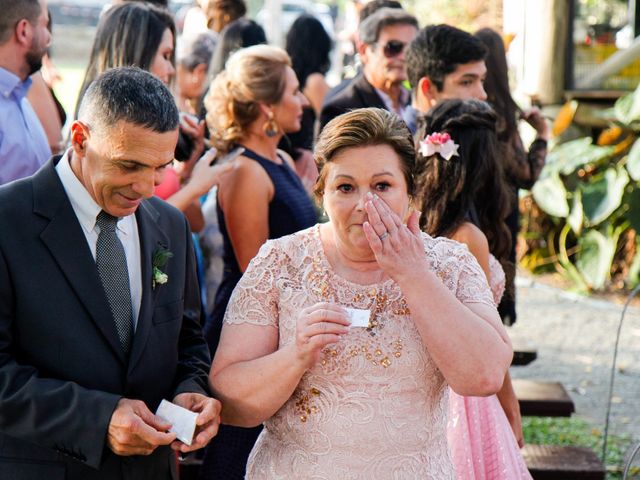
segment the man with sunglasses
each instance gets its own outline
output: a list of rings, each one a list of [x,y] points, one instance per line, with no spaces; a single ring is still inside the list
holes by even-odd
[[[359,52],[363,65],[363,74],[354,78],[346,88],[323,105],[320,121],[322,129],[330,120],[341,114],[353,109],[371,107],[383,108],[402,116],[410,101],[410,94],[403,84],[407,79],[405,55],[406,48],[418,33],[418,23],[415,17],[400,9],[382,8],[364,20],[359,27]]]

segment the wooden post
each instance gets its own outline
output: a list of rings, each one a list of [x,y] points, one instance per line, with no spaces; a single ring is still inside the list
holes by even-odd
[[[543,104],[562,104],[565,86],[565,68],[568,42],[569,22],[569,6],[570,0],[525,0],[525,21],[524,76],[524,91],[529,95],[536,98]],[[515,0],[504,0],[508,2]]]

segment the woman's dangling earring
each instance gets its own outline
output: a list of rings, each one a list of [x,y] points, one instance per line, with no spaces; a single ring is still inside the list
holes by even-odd
[[[264,132],[267,137],[271,138],[275,137],[278,133],[278,127],[276,122],[274,118],[273,112],[270,111],[268,114],[268,120],[264,123],[263,128]]]

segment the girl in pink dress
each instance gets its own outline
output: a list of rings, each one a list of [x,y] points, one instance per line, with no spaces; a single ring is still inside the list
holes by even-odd
[[[505,274],[497,258],[504,258],[510,246],[510,234],[504,221],[508,212],[509,198],[496,152],[495,114],[485,102],[474,100],[446,100],[435,107],[427,116],[418,137],[422,169],[419,196],[422,202],[421,228],[431,235],[448,237],[466,245],[478,261],[486,276],[496,305],[504,293]],[[519,407],[507,373],[503,387],[497,394],[487,397],[461,396],[450,390],[447,430],[448,443],[458,480],[512,480],[531,478],[518,448],[523,442]]]

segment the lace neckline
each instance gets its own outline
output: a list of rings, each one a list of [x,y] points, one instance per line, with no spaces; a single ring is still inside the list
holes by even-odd
[[[380,282],[367,283],[365,284],[354,282],[345,278],[337,273],[329,261],[322,241],[320,230],[322,224],[318,223],[311,230],[312,238],[315,244],[315,256],[318,260],[320,265],[324,268],[328,275],[337,282],[347,287],[348,288],[361,290],[370,289],[374,287],[380,290],[387,290],[396,283],[390,277]]]

